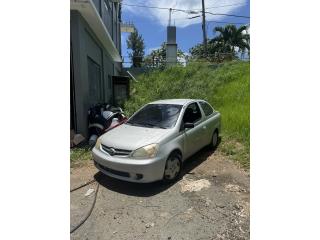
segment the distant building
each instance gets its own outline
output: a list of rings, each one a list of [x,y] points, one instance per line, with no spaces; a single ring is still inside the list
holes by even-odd
[[[167,26],[167,33],[166,52],[166,65],[169,66],[176,65],[177,63],[177,52],[176,33],[176,27],[174,26]]]
[[[96,103],[107,102],[113,103],[114,99],[113,92],[113,79],[117,76],[119,76],[122,69],[121,60],[121,31],[120,27],[121,17],[121,10],[120,1],[114,0],[70,0],[71,8],[70,16],[71,62],[71,72],[70,76],[71,88],[71,129],[86,136],[88,127],[87,118],[87,112],[90,107]]]

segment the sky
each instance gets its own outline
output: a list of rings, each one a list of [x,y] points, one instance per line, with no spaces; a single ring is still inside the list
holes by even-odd
[[[162,43],[166,41],[166,28],[168,24],[169,16],[169,10],[165,9],[144,8],[140,7],[128,6],[129,5],[141,5],[146,6],[182,9],[200,11],[202,6],[200,0],[122,0],[122,22],[132,22],[144,39],[145,47],[145,54],[149,54],[153,50],[158,48]],[[198,16],[201,14],[188,14],[184,12],[176,11],[172,11],[171,23],[177,27],[177,42],[178,46],[183,52],[188,53],[190,48],[203,41],[202,27],[201,24],[202,18],[200,17],[189,19],[189,17]],[[206,11],[213,13],[238,15],[250,17],[250,4],[249,0],[205,0]],[[236,23],[249,23],[251,19],[217,15],[213,15],[206,13],[207,29],[207,37],[211,39],[214,35],[213,28],[216,26],[224,26],[226,23],[221,23],[209,22],[214,21]],[[122,33],[122,53],[125,61],[129,61],[128,54],[128,50],[126,44],[126,40],[130,33]]]

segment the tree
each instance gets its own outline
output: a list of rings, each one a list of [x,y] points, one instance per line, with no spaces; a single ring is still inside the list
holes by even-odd
[[[160,45],[162,46],[158,49],[153,50],[151,53],[144,58],[144,65],[147,67],[153,67],[164,68],[166,64],[166,43],[164,42]],[[177,62],[178,64],[182,64],[183,60],[185,57],[185,56],[182,50],[178,48],[177,51]]]
[[[234,25],[227,25],[224,27],[215,27],[215,31],[220,34],[214,38],[209,40],[207,46],[207,51],[205,51],[203,44],[199,44],[191,48],[189,51],[191,55],[191,59],[203,59],[208,60],[214,62],[220,62],[228,60],[237,59],[237,52],[242,52],[243,54],[246,50],[250,51],[250,37],[246,30],[247,30],[247,26],[242,26],[238,28]]]
[[[214,41],[212,39],[208,41],[206,51],[203,44],[198,44],[193,47],[189,50],[190,54],[190,60],[201,60],[213,62],[223,62],[223,61],[235,59],[237,57],[235,53],[232,53],[230,48],[218,42]]]
[[[240,52],[245,52],[246,48],[249,52],[250,50],[250,46],[249,44],[250,40],[250,36],[247,32],[247,26],[241,26],[238,28],[234,25],[227,25],[224,27],[215,27],[215,31],[220,33],[217,37],[213,38],[213,42],[214,41],[221,44],[224,48],[226,48],[230,49],[232,53],[235,52],[235,49],[238,48]]]
[[[132,67],[141,67],[142,65],[143,58],[145,53],[144,50],[145,49],[144,40],[141,34],[140,36],[136,28],[134,31],[134,32],[131,33],[126,41],[128,50],[129,49],[131,49],[131,52],[129,52],[129,56],[132,62]]]

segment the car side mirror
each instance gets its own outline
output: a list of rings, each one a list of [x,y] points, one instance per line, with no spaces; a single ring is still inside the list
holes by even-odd
[[[187,129],[194,128],[194,123],[190,123],[186,122],[188,123],[184,123],[184,128]]]

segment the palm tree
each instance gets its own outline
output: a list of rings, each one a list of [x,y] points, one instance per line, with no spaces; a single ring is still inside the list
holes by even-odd
[[[236,48],[238,48],[243,54],[247,48],[249,53],[250,50],[250,36],[247,32],[248,26],[241,26],[238,28],[234,25],[227,25],[224,27],[215,27],[214,29],[215,31],[221,33],[210,41],[218,45],[221,50],[221,52],[227,53],[228,52],[232,54],[236,52]]]

